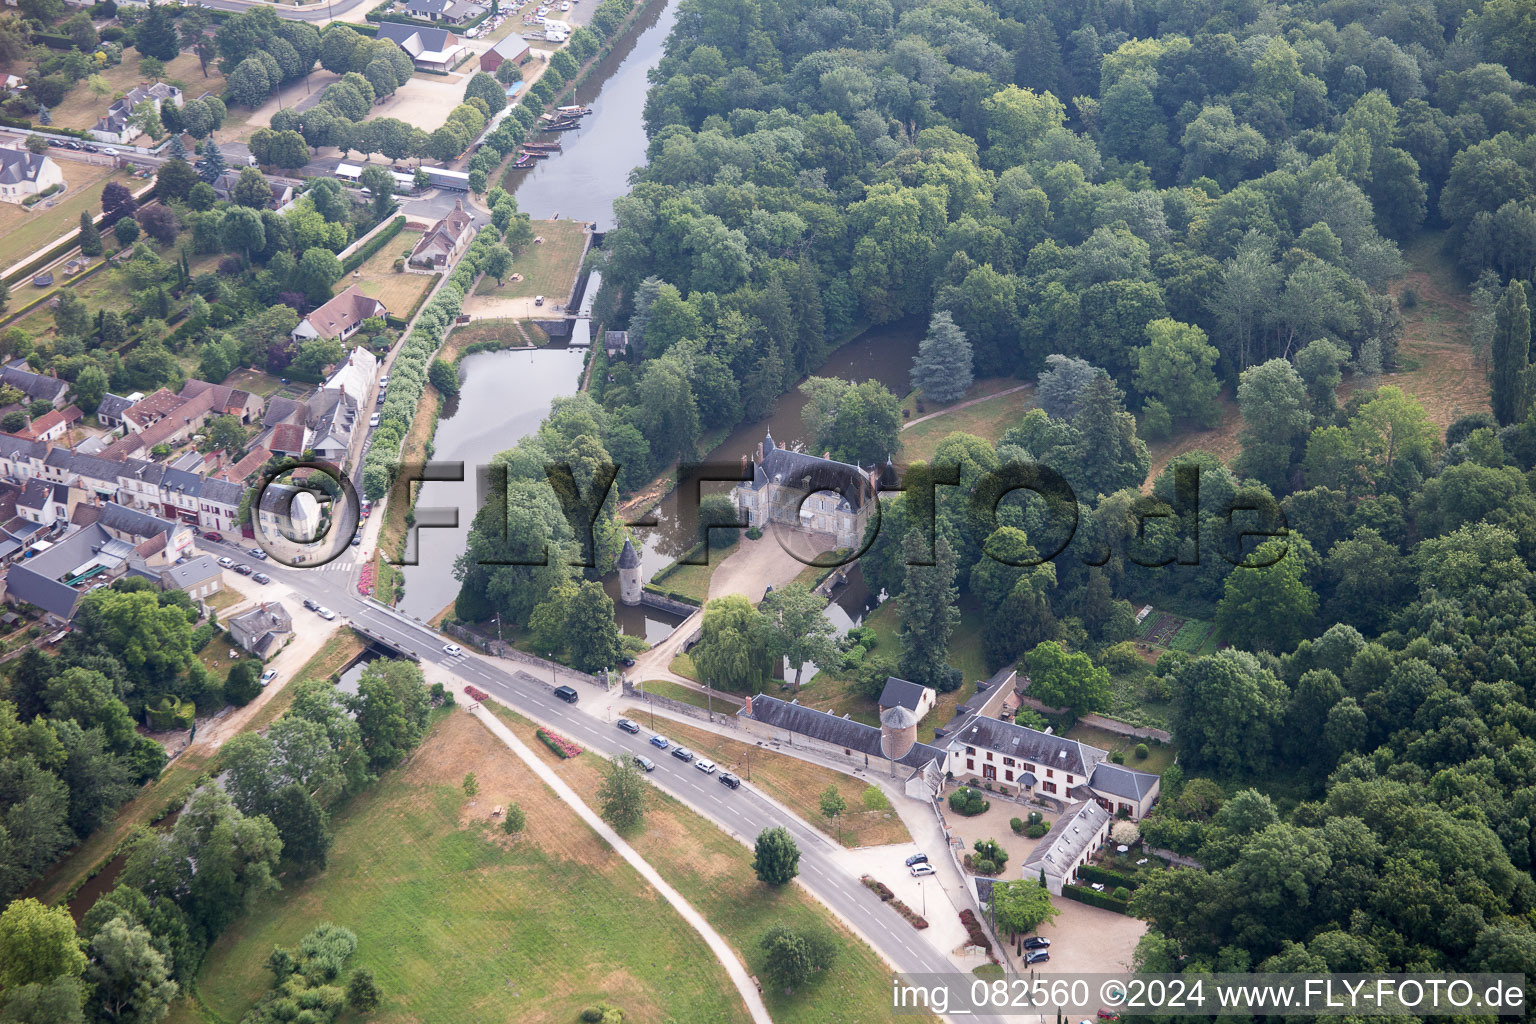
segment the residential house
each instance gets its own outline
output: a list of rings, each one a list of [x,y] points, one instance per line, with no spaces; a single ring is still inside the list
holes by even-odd
[[[444,29],[430,28],[393,22],[380,22],[377,27],[376,38],[389,40],[396,43],[410,56],[417,67],[424,70],[449,71],[459,63],[468,51],[455,34]]]
[[[888,483],[894,474],[894,466],[864,468],[779,447],[769,433],[758,447],[751,480],[740,483],[733,490],[734,501],[749,526],[764,529],[774,523],[830,539],[835,547],[856,548],[862,542],[882,484]]]
[[[29,402],[43,400],[50,402],[56,408],[63,408],[69,387],[68,382],[57,377],[34,373],[26,368],[26,363],[23,361],[0,367],[0,384],[12,386],[23,392]]]
[[[234,464],[223,467],[214,474],[214,478],[240,484],[249,484],[261,468],[272,458],[274,453],[266,448],[258,446],[251,449],[245,457]]]
[[[936,692],[933,688],[892,676],[888,678],[877,703],[880,713],[898,705],[912,711],[919,721],[933,708],[936,702]]]
[[[143,83],[112,103],[90,131],[91,136],[102,143],[127,144],[142,134],[142,129],[133,123],[134,109],[141,103],[147,101],[152,103],[157,115],[165,102],[169,102],[179,108],[185,103],[180,89],[163,81],[152,84]]]
[[[356,346],[350,350],[344,362],[339,365],[323,386],[321,390],[345,392],[360,407],[366,406],[377,378],[378,360],[369,350],[361,346]]]
[[[18,204],[51,188],[63,188],[64,178],[58,164],[47,155],[33,154],[24,149],[0,148],[0,201]]]
[[[1047,889],[1054,895],[1060,896],[1064,886],[1075,880],[1079,870],[1108,840],[1111,815],[1095,801],[1084,800],[1067,808],[1025,859],[1021,867],[1022,878],[1027,881],[1038,880],[1043,873]]]
[[[49,482],[39,477],[34,477],[26,482],[20,495],[16,500],[16,513],[26,520],[50,528],[60,522],[67,521],[72,504],[70,489],[67,484]],[[77,495],[73,501],[78,502]]]
[[[230,415],[236,417],[242,424],[249,425],[261,419],[266,403],[260,395],[245,390],[199,380],[188,380],[181,389],[180,396],[183,400],[190,400],[206,391],[212,391],[211,410],[216,415]]]
[[[292,633],[292,619],[283,605],[277,602],[266,602],[227,620],[227,626],[231,635],[241,648],[258,657],[266,658],[276,651],[283,636]]]
[[[158,574],[161,590],[181,590],[197,601],[202,601],[223,590],[223,571],[211,554],[201,556],[161,569]]]
[[[210,185],[221,200],[232,201],[233,192],[241,176],[240,168],[223,171]],[[272,196],[265,208],[276,211],[285,206],[293,200],[294,194],[292,186],[267,180]]]
[[[312,541],[318,535],[320,523],[320,507],[313,492],[287,484],[273,483],[263,489],[258,503],[257,514],[261,534],[268,537],[285,537],[304,543]]]
[[[415,19],[461,25],[487,12],[485,7],[465,0],[404,0],[403,7],[405,14]]]
[[[53,409],[41,416],[32,420],[22,432],[22,436],[30,437],[36,440],[52,442],[66,435],[72,427],[84,417],[81,411],[73,404],[62,410]]]
[[[1160,792],[1160,777],[1108,762],[1108,752],[1088,744],[979,714],[961,720],[953,730],[946,729],[943,739],[949,754],[948,766],[956,781],[984,784],[1006,794],[1043,796],[1061,804],[1090,800],[1112,814],[1138,820],[1150,811]]]
[[[301,457],[306,450],[306,441],[308,433],[303,422],[297,423],[281,423],[273,428],[267,440],[267,446],[273,454],[295,457]]]
[[[346,391],[325,389],[317,392],[309,400],[310,409],[309,428],[305,444],[317,459],[343,467],[347,461],[354,437],[360,429],[366,429],[366,419],[360,414],[361,405]]]
[[[423,235],[409,255],[406,263],[407,269],[422,272],[431,272],[445,269],[452,265],[468,246],[474,235],[472,215],[464,209],[463,200],[457,200],[452,210]]]
[[[356,285],[352,285],[307,315],[292,332],[293,342],[300,342],[315,338],[333,338],[344,340],[356,332],[364,321],[371,317],[386,317],[389,313],[383,303],[362,293]]]
[[[528,60],[531,52],[527,43],[520,35],[512,34],[501,40],[480,56],[480,70],[494,74],[503,63],[510,61],[516,64],[521,64]]]
[[[98,422],[104,427],[111,429],[123,428],[123,414],[134,405],[144,399],[143,393],[135,391],[126,396],[120,396],[110,393],[104,395],[96,413]]]

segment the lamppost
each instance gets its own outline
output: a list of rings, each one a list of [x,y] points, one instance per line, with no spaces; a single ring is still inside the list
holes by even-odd
[[[497,627],[498,637],[498,656],[504,656],[504,643],[502,635],[501,625],[498,613],[493,617]]]

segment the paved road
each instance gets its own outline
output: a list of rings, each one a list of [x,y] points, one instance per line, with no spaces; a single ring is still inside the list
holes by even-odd
[[[286,19],[313,22],[325,22],[340,14],[345,13],[365,0],[334,0],[334,2],[299,7],[285,6],[276,6],[275,11],[278,16]],[[238,0],[202,0],[201,6],[224,11],[240,12],[256,6],[274,6],[269,4],[260,4]]]
[[[605,754],[624,751],[649,755],[658,764],[649,781],[748,842],[765,827],[783,826],[793,835],[801,851],[801,878],[809,889],[847,920],[903,973],[954,973],[955,966],[923,941],[874,895],[833,863],[833,843],[747,786],[733,791],[718,783],[718,775],[706,775],[650,745],[650,729],[631,736],[602,718],[615,698],[559,669],[533,672],[511,663],[470,655],[454,657],[443,653],[444,637],[414,620],[358,596],[351,572],[336,567],[290,568],[268,560],[262,570],[395,645],[484,690],[511,707],[558,730],[589,749]],[[576,686],[581,702],[570,706],[552,695],[556,683]],[[202,549],[241,559],[235,546],[201,541]],[[968,1015],[966,1020],[1005,1024],[1004,1017]],[[313,614],[298,607],[291,614]]]

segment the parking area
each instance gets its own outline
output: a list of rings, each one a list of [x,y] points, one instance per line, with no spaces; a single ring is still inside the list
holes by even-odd
[[[1041,927],[1038,934],[1051,940],[1050,960],[1031,969],[1042,973],[1100,973],[1129,970],[1137,943],[1148,928],[1145,921],[1088,905],[1063,897],[1054,897],[1053,904],[1061,913],[1052,922]],[[1008,954],[1018,968],[1023,967],[1009,946]]]
[[[946,874],[941,872],[919,878],[913,876],[904,861],[920,850],[916,843],[906,843],[835,851],[832,856],[854,876],[868,875],[887,886],[897,898],[930,922],[928,929],[916,930],[893,909],[887,909],[891,930],[910,945],[925,941],[942,955],[951,956],[959,967],[968,968],[984,962],[980,957],[970,962],[952,955],[969,940],[959,917],[958,907],[971,904],[962,892],[952,896],[941,880]],[[942,851],[929,851],[931,855],[942,855]]]

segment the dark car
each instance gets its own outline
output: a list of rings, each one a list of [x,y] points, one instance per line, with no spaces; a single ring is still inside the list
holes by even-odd
[[[679,746],[672,750],[672,756],[686,762],[691,762],[695,755],[685,747]]]
[[[720,783],[734,790],[739,788],[741,784],[741,780],[736,776],[730,773],[722,773],[717,777]]]
[[[1028,939],[1023,943],[1024,948],[1029,950],[1046,949],[1050,947],[1051,943],[1050,939],[1036,936]]]
[[[234,571],[245,576],[251,576],[254,572],[253,567],[243,563],[235,566]]]
[[[1036,950],[1027,954],[1025,960],[1025,965],[1032,965],[1049,961],[1050,957],[1049,951],[1045,950]]]
[[[636,663],[634,658],[630,657],[624,657],[619,660],[624,667],[633,667]]]
[[[637,765],[646,772],[650,772],[655,770],[656,764],[648,758],[642,755],[634,755],[634,759]]]
[[[222,542],[223,539],[221,534],[215,531],[208,531],[203,534],[204,539],[215,542]]]
[[[906,859],[905,864],[910,867],[916,864],[923,863],[927,863],[929,859],[927,854],[920,852]]]
[[[666,738],[659,735],[653,735],[649,742],[659,749],[665,750],[669,748],[671,742]]]
[[[579,695],[575,689],[569,686],[560,686],[554,690],[554,695],[567,703],[573,704],[577,703]]]
[[[314,600],[309,598],[305,598],[302,603],[303,607],[307,610],[316,611],[321,606]]]
[[[616,723],[617,727],[626,732],[632,734],[638,734],[641,728],[635,723],[625,718],[620,718]]]
[[[253,574],[252,579],[259,584],[269,584],[271,580],[270,576],[263,572],[257,572]]]

